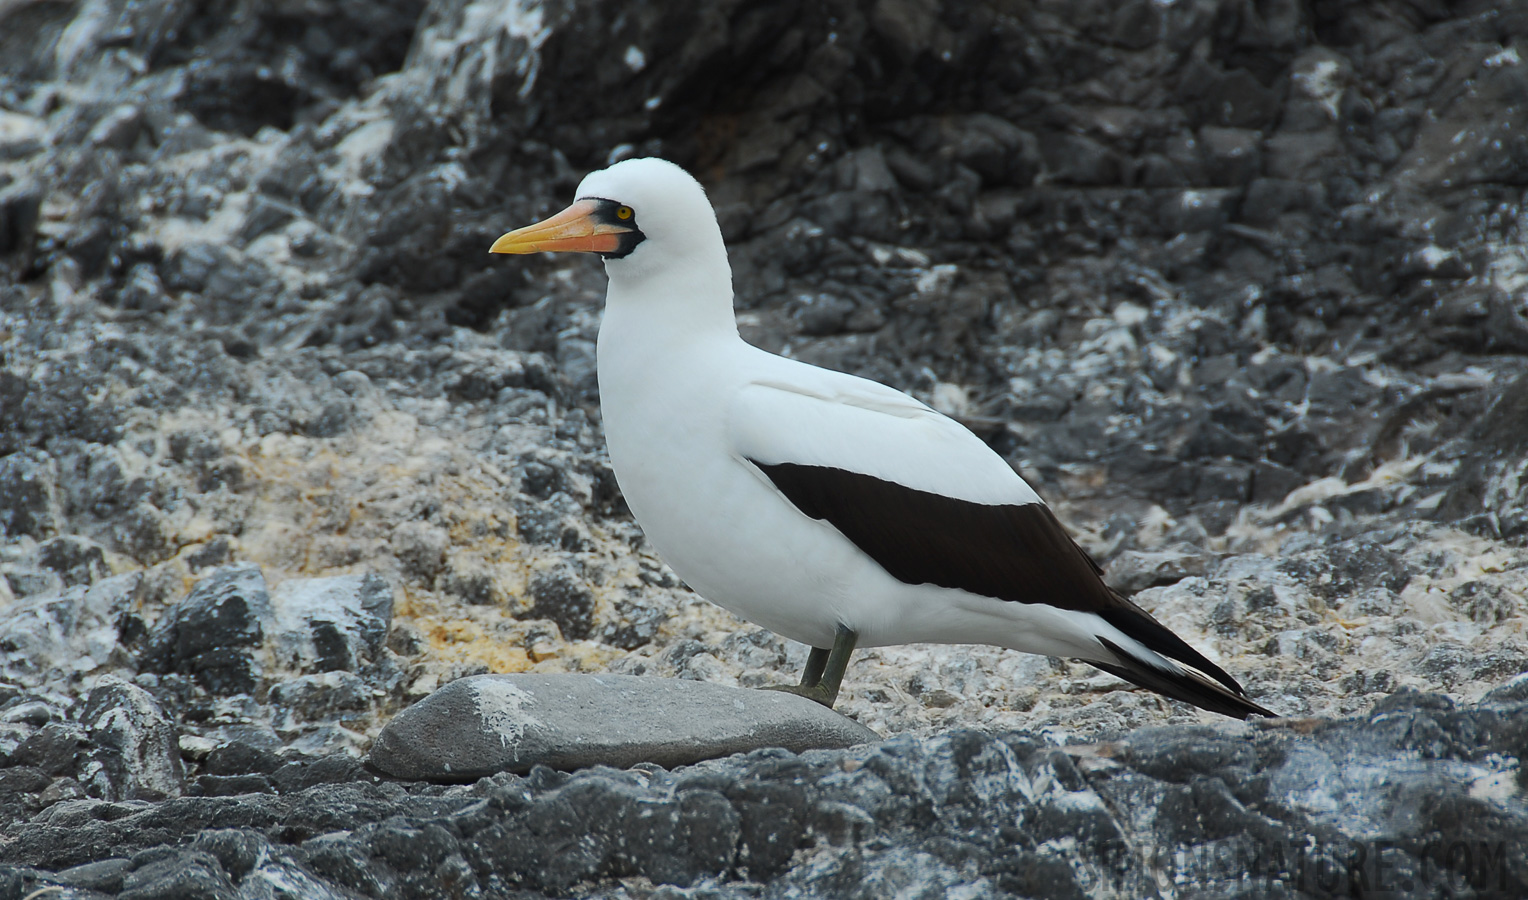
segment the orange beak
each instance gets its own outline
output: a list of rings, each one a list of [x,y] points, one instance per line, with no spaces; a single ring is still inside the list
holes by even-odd
[[[541,222],[512,231],[498,238],[490,248],[490,253],[519,254],[568,251],[607,253],[618,252],[620,245],[620,235],[633,230],[619,225],[596,222],[593,216],[599,205],[593,200],[580,200],[561,212]]]

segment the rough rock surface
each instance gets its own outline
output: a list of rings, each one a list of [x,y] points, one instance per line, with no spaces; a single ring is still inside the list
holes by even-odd
[[[526,773],[538,764],[565,771],[597,765],[626,768],[646,763],[669,768],[762,748],[779,748],[795,752],[817,749],[838,749],[881,740],[878,734],[814,702],[783,692],[740,689],[682,679],[580,674],[536,675],[479,675],[455,681],[394,717],[379,733],[367,758],[368,765],[395,778],[448,782],[468,781],[502,772]]]
[[[10,900],[39,884],[68,884],[125,896],[481,897],[886,896],[1164,896],[1164,885],[1199,896],[1435,896],[1518,897],[1528,890],[1528,812],[1517,799],[1528,741],[1528,706],[1520,699],[1459,710],[1445,697],[1401,691],[1355,719],[1139,729],[1117,742],[1061,748],[1033,733],[954,731],[933,738],[901,737],[876,746],[839,751],[762,751],[685,768],[589,769],[570,775],[539,767],[524,777],[505,774],[454,787],[373,782],[351,770],[317,774],[266,793],[138,805],[91,799],[55,803],[0,847],[0,860],[33,868],[0,868],[0,897]]]
[[[0,851],[7,864],[71,871],[80,896],[499,896],[516,891],[637,897],[662,880],[725,894],[874,892],[1145,893],[1216,881],[1181,867],[1242,834],[1303,838],[1280,862],[1290,874],[1366,852],[1422,894],[1521,895],[1516,868],[1488,885],[1474,836],[1521,836],[1519,708],[1478,704],[1528,669],[1522,624],[1528,592],[1528,100],[1528,3],[1510,2],[987,2],[729,0],[708,4],[435,0],[237,6],[94,0],[0,3]],[[796,677],[805,651],[743,625],[688,593],[642,543],[603,454],[592,362],[602,276],[589,259],[491,260],[491,239],[565,203],[582,172],[631,153],[661,153],[701,174],[731,245],[743,333],[766,348],[888,381],[964,419],[1036,484],[1117,581],[1273,708],[1319,722],[1237,732],[1080,665],[980,648],[883,648],[856,656],[838,709],[898,742],[874,751],[718,762],[695,791],[669,788],[682,773],[538,775],[446,790],[369,782],[356,761],[384,719],[445,683],[482,672],[618,672],[753,686]],[[1181,746],[1193,776],[1177,781],[1116,754],[1066,770],[1055,745]],[[971,811],[1024,785],[1066,793],[1023,821]],[[866,770],[888,785],[876,797],[830,793]],[[35,874],[2,869],[0,900],[30,891]],[[1360,893],[1341,866],[1339,881],[1268,892]],[[1103,787],[1138,771],[1145,793],[1121,800]],[[511,873],[485,847],[535,847]],[[584,856],[564,852],[574,821],[591,836]],[[996,781],[965,761],[1013,759]]]

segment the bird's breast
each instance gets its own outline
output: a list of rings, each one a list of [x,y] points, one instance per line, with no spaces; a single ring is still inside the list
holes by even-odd
[[[602,332],[597,361],[602,415],[612,466],[624,495],[639,523],[661,550],[671,531],[686,529],[695,518],[716,514],[717,490],[725,496],[733,474],[726,445],[725,410],[732,379],[725,367],[694,348],[663,347],[661,343],[612,341]]]

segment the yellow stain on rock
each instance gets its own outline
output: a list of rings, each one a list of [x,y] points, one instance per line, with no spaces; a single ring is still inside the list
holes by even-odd
[[[513,521],[501,477],[488,473],[466,449],[424,434],[410,415],[383,412],[362,431],[330,439],[274,434],[229,450],[245,465],[246,479],[239,493],[248,500],[247,520],[257,524],[239,536],[239,555],[274,570],[268,577],[340,574],[370,568],[397,580],[397,564],[385,547],[396,524],[418,518],[420,507],[435,507],[444,520],[454,548],[469,547],[495,561],[517,560],[522,548],[513,539]]]
[[[410,624],[423,636],[422,653],[412,661],[438,671],[462,664],[486,666],[490,672],[601,670],[624,652],[595,641],[568,641],[544,634],[544,626],[515,619],[527,609],[526,587],[535,568],[546,563],[535,548],[519,542],[512,501],[512,481],[462,443],[441,439],[404,412],[384,411],[356,430],[330,438],[230,432],[222,435],[222,454],[239,468],[241,478],[227,489],[190,498],[196,514],[172,525],[181,558],[173,563],[190,587],[198,579],[184,559],[219,537],[230,542],[233,559],[260,564],[270,585],[295,577],[317,577],[375,571],[395,586],[394,622]],[[493,603],[473,606],[440,581],[422,583],[394,554],[395,529],[400,523],[426,521],[446,533],[443,576],[465,572],[489,576]],[[638,582],[637,566],[614,555],[614,575],[592,584],[600,611],[609,610],[613,591]],[[208,423],[182,418],[159,424],[162,433],[205,428]]]
[[[526,671],[531,668],[532,660],[524,648],[507,642],[504,635],[496,635],[479,623],[467,619],[447,618],[431,615],[416,615],[410,620],[423,633],[434,656],[442,662],[475,662],[485,664],[494,674],[506,674]]]

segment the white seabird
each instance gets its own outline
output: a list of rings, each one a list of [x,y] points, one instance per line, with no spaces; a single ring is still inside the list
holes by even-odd
[[[622,494],[656,551],[697,593],[749,621],[813,647],[801,685],[784,688],[831,706],[854,647],[924,642],[989,644],[1032,653],[1075,658],[1173,698],[1237,718],[1274,714],[1248,699],[1234,679],[1102,580],[1100,569],[1076,544],[1037,494],[1003,459],[967,429],[912,397],[879,383],[776,356],[745,343],[736,330],[730,264],[715,214],[699,182],[673,163],[653,158],[625,160],[584,178],[572,207],[540,223],[505,234],[491,246],[492,253],[591,252],[602,255],[610,283],[597,348],[598,385],[609,454]]]

